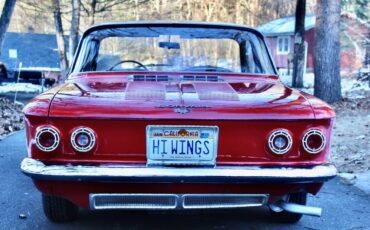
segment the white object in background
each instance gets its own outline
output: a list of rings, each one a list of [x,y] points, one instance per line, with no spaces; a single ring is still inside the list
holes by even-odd
[[[304,53],[304,65],[303,76],[307,75],[306,74],[307,68],[307,62],[308,48],[308,44],[305,40],[304,43],[304,50],[305,48]]]
[[[13,59],[17,59],[17,49],[9,49],[9,58]]]
[[[18,85],[20,76],[20,72],[22,67],[22,62],[20,62],[18,68],[17,80],[16,85]],[[17,87],[16,89],[14,98],[14,102],[15,104],[19,103],[17,104],[22,104],[21,102],[17,102],[16,100],[18,91]]]
[[[43,94],[44,90],[45,80],[45,76],[44,72],[40,73],[42,74],[41,77],[41,91]]]

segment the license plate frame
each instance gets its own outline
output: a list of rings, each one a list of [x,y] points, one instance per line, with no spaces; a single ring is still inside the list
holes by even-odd
[[[148,125],[146,128],[146,151],[147,165],[164,165],[162,166],[171,165],[178,165],[201,166],[213,166],[215,165],[218,152],[218,142],[219,130],[218,126],[212,126],[190,125]],[[198,140],[202,139],[200,137],[204,134],[208,134],[212,133],[211,138],[206,138],[206,140],[212,139],[214,141],[208,146],[212,146],[212,155],[205,158],[200,157],[196,158],[192,156],[186,156],[178,157],[170,156],[166,154],[160,154],[161,156],[153,157],[151,146],[151,142],[154,138],[161,139],[169,140],[168,138],[154,137],[152,135],[154,130],[162,130],[163,135],[165,130],[178,130],[183,129],[190,131],[199,130],[199,138],[187,138],[189,139]],[[169,137],[173,140],[182,140],[182,139],[174,137]],[[183,154],[174,154],[177,156]]]

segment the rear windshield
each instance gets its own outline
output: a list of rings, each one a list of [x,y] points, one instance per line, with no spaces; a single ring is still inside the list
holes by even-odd
[[[183,72],[226,72],[260,74],[274,74],[274,70],[264,43],[260,38],[251,32],[233,29],[178,27],[130,27],[128,28],[121,28],[103,29],[94,31],[85,37],[75,65],[74,72],[109,71],[160,71]]]

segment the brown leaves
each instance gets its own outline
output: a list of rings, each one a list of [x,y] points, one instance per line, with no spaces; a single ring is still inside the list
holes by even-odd
[[[358,173],[365,172],[370,169],[370,131],[369,127],[370,123],[370,98],[356,99],[344,99],[332,105],[338,114],[335,120],[331,146],[332,160],[336,165],[339,171],[339,172],[352,173]]]
[[[22,106],[13,103],[9,100],[5,98],[0,98],[0,138],[7,135],[12,132],[20,130],[24,128],[24,118],[22,112]]]
[[[369,111],[370,109],[370,98],[352,99],[351,99],[346,98],[333,104],[332,105],[336,111],[336,112],[340,112],[340,111],[349,109],[350,110],[360,110]]]

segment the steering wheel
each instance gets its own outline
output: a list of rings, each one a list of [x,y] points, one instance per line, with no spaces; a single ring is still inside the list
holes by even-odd
[[[143,68],[144,70],[148,70],[146,66],[143,64],[137,61],[133,60],[124,60],[120,61],[112,66],[112,67],[107,70],[110,71],[111,71],[115,69],[115,67],[116,67],[121,64],[126,63],[132,63],[136,64],[139,68]]]

